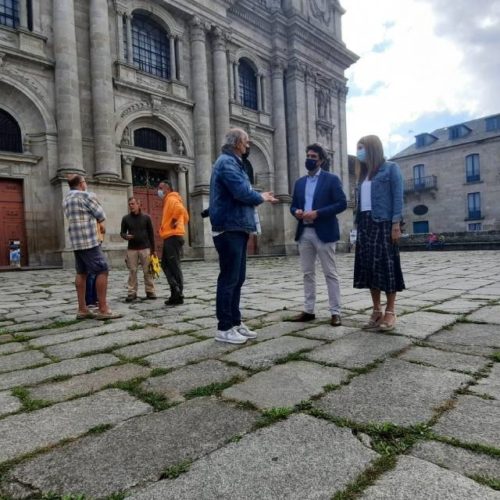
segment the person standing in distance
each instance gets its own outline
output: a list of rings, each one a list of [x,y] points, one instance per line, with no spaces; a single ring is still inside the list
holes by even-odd
[[[297,316],[287,319],[296,322],[303,322],[315,319],[316,282],[315,271],[316,260],[319,258],[327,285],[331,318],[330,324],[335,327],[341,325],[341,303],[339,279],[336,267],[335,256],[336,243],[340,237],[337,215],[345,210],[347,206],[346,197],[343,191],[340,179],[335,174],[325,171],[320,167],[327,155],[319,144],[311,144],[306,149],[306,157],[305,166],[308,173],[296,181],[290,210],[292,215],[298,220],[298,224],[295,239],[298,243],[299,252],[304,284],[304,311]]]
[[[209,215],[212,227],[213,241],[218,254],[220,271],[217,282],[216,306],[217,326],[216,341],[243,345],[250,338],[256,338],[256,333],[250,330],[241,320],[240,303],[241,289],[246,277],[246,251],[249,234],[256,231],[256,207],[265,201],[273,203],[279,202],[271,192],[259,193],[253,190],[241,159],[249,146],[249,135],[241,128],[232,128],[226,135],[222,151],[213,166],[210,184]]]
[[[174,191],[171,182],[167,180],[164,180],[158,184],[158,196],[163,199],[163,207],[161,224],[159,230],[159,234],[163,240],[163,247],[161,265],[170,287],[171,295],[165,302],[166,305],[174,305],[183,304],[184,300],[183,290],[184,286],[181,262],[182,248],[184,244],[185,229],[189,219],[189,215],[178,192]]]
[[[120,236],[127,241],[128,245],[126,259],[126,263],[129,270],[128,287],[128,293],[126,298],[126,302],[132,302],[137,298],[138,286],[137,273],[139,264],[143,271],[146,296],[147,299],[156,299],[154,281],[149,269],[149,259],[150,255],[155,255],[155,246],[153,225],[150,216],[142,212],[139,202],[135,197],[129,197],[128,202],[129,214],[122,218]]]

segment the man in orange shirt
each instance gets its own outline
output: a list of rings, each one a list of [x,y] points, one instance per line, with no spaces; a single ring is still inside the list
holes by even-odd
[[[159,231],[159,235],[164,240],[161,265],[169,284],[171,292],[170,298],[165,301],[165,304],[170,305],[182,304],[184,300],[183,291],[183,277],[181,267],[181,259],[182,247],[184,243],[185,227],[189,221],[189,215],[183,204],[181,196],[173,190],[171,182],[167,180],[163,180],[158,187],[158,196],[163,199],[163,208],[161,225]]]

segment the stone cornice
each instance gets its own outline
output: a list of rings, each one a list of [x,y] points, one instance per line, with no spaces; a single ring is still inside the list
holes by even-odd
[[[45,68],[49,68],[51,69],[55,67],[55,62],[53,59],[45,58],[40,57],[21,50],[9,47],[4,46],[0,46],[0,66],[2,66],[2,61],[6,60],[6,56],[15,59],[21,59],[24,61],[28,61],[40,65]]]
[[[228,10],[228,16],[232,15],[237,18],[242,20],[251,25],[257,28],[261,32],[271,35],[273,31],[271,22],[269,20],[269,14],[270,13],[266,12],[267,15],[262,14],[261,11],[251,10],[245,5],[237,4]]]

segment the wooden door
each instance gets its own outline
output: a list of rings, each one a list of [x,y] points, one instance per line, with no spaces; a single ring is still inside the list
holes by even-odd
[[[18,239],[21,243],[21,265],[26,266],[28,262],[27,244],[23,195],[23,184],[22,180],[8,179],[0,179],[0,266],[9,266],[9,241]]]

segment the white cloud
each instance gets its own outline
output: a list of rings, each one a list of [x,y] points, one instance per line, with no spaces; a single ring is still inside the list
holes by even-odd
[[[434,115],[451,115],[466,114],[472,117],[500,112],[500,95],[497,89],[500,76],[500,63],[497,55],[500,51],[500,0],[477,0],[473,5],[467,0],[364,0],[342,0],[346,13],[343,17],[343,38],[348,48],[360,55],[360,60],[346,72],[351,90],[347,103],[348,151],[354,152],[357,139],[364,135],[375,134],[380,136],[390,156],[412,142],[414,134],[431,130],[414,130],[417,120]],[[438,123],[435,128],[451,123]]]

